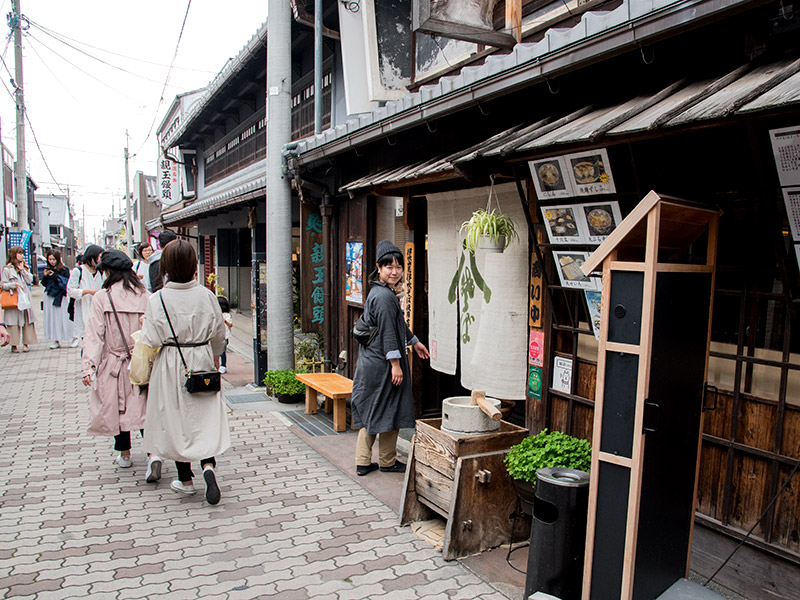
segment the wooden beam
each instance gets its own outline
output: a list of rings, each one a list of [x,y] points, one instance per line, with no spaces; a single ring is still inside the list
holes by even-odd
[[[521,40],[522,30],[522,0],[505,0],[505,27],[508,33],[515,39],[518,44]]]

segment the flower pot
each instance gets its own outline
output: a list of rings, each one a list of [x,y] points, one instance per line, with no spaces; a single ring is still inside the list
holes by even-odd
[[[492,240],[491,236],[482,235],[478,242],[478,248],[487,252],[500,253],[504,252],[505,246],[506,236],[502,235],[498,236],[497,240]]]
[[[298,394],[275,394],[279,402],[287,404],[294,403],[302,402],[306,396],[303,392]]]
[[[535,485],[527,481],[515,479],[512,479],[519,498],[521,507],[524,513],[529,516],[532,516],[535,493]]]

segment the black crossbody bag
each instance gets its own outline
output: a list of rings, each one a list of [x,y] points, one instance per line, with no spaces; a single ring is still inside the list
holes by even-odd
[[[163,294],[160,293],[159,296],[171,331],[177,348],[185,369],[186,379],[185,386],[188,392],[193,394],[195,393],[218,392],[221,390],[221,375],[218,370],[208,371],[190,371],[185,360],[181,350],[181,346],[171,322],[169,315],[163,300]],[[208,342],[201,344],[183,344],[189,346],[199,346],[207,344]]]

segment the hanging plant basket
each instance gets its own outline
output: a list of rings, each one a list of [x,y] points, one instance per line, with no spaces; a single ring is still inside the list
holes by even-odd
[[[465,233],[464,247],[474,254],[476,250],[481,249],[493,252],[503,252],[513,239],[519,239],[514,222],[511,218],[501,212],[494,188],[494,181],[493,176],[486,208],[474,211],[469,220],[463,223],[460,230]],[[491,208],[493,194],[497,205],[497,210]]]

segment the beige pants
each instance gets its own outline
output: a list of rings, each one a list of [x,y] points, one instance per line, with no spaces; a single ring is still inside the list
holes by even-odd
[[[372,464],[372,449],[377,436],[379,443],[379,458],[378,462],[380,467],[392,467],[396,461],[396,447],[399,430],[385,432],[375,435],[371,435],[367,433],[366,428],[359,429],[356,448],[356,466],[366,466]]]
[[[21,327],[18,325],[11,325],[7,326],[10,337],[10,345],[15,347],[19,345],[20,339],[20,332],[22,336],[22,343],[25,345],[31,345],[37,343],[38,340],[36,334],[34,325],[29,323]]]

